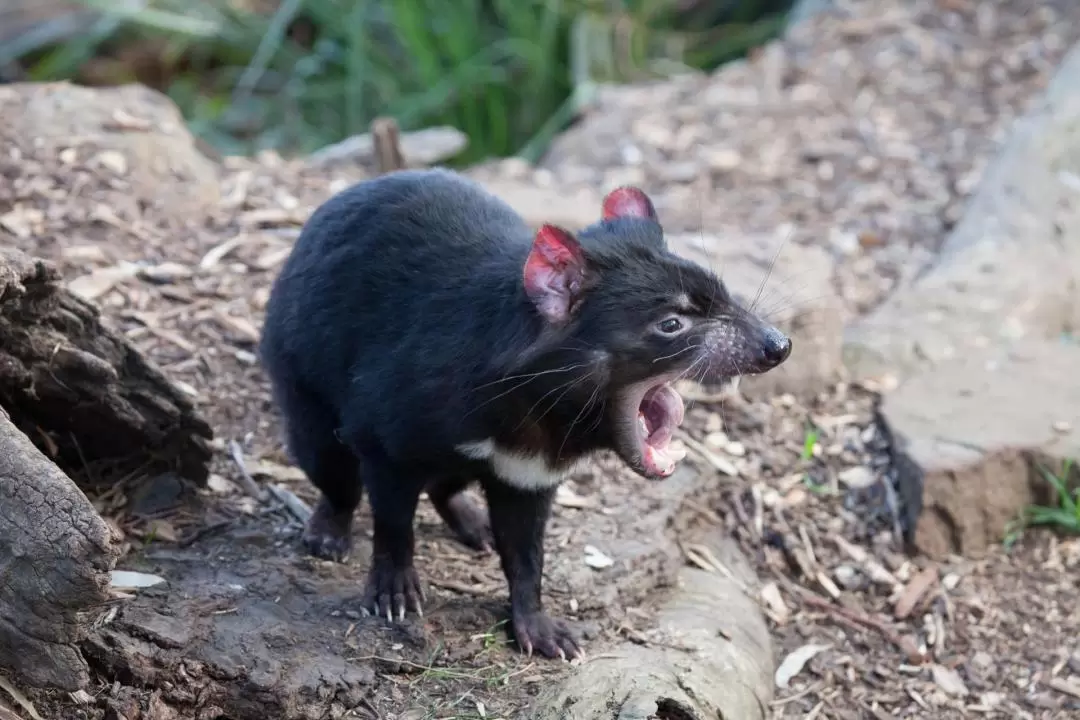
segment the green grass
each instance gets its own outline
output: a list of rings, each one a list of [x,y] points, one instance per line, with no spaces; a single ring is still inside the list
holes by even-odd
[[[1052,488],[1057,504],[1052,506],[1037,505],[1026,508],[1020,518],[1010,524],[1006,531],[1005,543],[1006,547],[1012,547],[1020,538],[1024,529],[1037,526],[1048,527],[1069,534],[1080,534],[1080,488],[1070,488],[1068,484],[1072,473],[1074,461],[1070,459],[1064,462],[1059,472],[1055,473],[1043,466],[1039,467],[1040,474]]]
[[[195,133],[226,153],[250,153],[269,147],[288,153],[306,153],[367,129],[373,117],[389,115],[405,129],[436,125],[454,125],[470,138],[460,163],[516,153],[534,161],[591,98],[598,83],[638,80],[693,69],[712,69],[779,33],[792,0],[742,0],[734,3],[696,2],[676,13],[674,0],[280,0],[269,15],[237,11],[227,0],[152,0],[141,6],[104,0],[81,0],[102,12],[102,19],[76,36],[59,39],[45,29],[0,46],[0,65],[17,60],[33,81],[77,78],[85,63],[140,39],[153,41],[166,65],[176,67],[163,90],[178,104]],[[302,42],[290,32],[300,22],[310,29],[313,42]],[[115,82],[135,80],[118,63]]]

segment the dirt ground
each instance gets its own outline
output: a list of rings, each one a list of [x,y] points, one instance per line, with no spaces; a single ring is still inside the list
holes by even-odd
[[[106,308],[106,317],[196,396],[218,435],[211,487],[192,496],[167,478],[145,485],[127,484],[93,497],[98,508],[125,532],[131,547],[120,567],[158,573],[169,582],[118,601],[125,608],[87,644],[98,682],[85,696],[32,695],[45,718],[103,718],[258,717],[273,707],[283,716],[398,718],[516,718],[538,690],[572,668],[515,653],[501,629],[506,593],[495,557],[475,555],[454,542],[426,504],[419,519],[419,567],[433,592],[425,618],[394,625],[358,614],[356,604],[366,565],[364,542],[346,566],[313,561],[298,550],[298,516],[281,501],[260,502],[243,490],[246,472],[261,485],[277,485],[312,503],[312,489],[283,456],[276,419],[253,354],[262,301],[299,219],[330,187],[253,164],[226,181],[226,196],[246,187],[240,211],[169,234],[147,227],[78,222],[96,196],[86,169],[82,195],[53,212],[46,232],[19,246],[55,260]],[[591,655],[618,641],[671,643],[651,633],[651,609],[682,560],[651,539],[704,519],[736,535],[766,583],[762,603],[771,621],[780,658],[808,644],[827,645],[778,696],[773,717],[1070,717],[1080,705],[1063,678],[1080,671],[1077,641],[1080,544],[1038,532],[980,562],[958,560],[935,569],[899,551],[893,531],[896,506],[888,491],[888,446],[874,425],[872,392],[839,385],[807,405],[785,396],[754,404],[734,396],[693,403],[686,426],[695,449],[689,458],[703,473],[678,516],[655,518],[657,508],[673,508],[671,487],[638,479],[606,459],[568,486],[553,521],[546,589],[548,606],[583,624]],[[587,544],[620,562],[598,571],[585,563]],[[144,264],[140,274],[117,281],[107,274],[125,261]],[[222,691],[242,675],[246,709]],[[892,595],[909,596],[915,607],[898,619]],[[23,165],[23,172],[46,177],[58,169]],[[934,578],[922,594],[911,597],[923,577]],[[846,611],[821,604],[832,594]],[[366,511],[357,531],[368,532]],[[214,714],[231,702],[231,715]]]
[[[131,547],[119,567],[160,574],[166,584],[127,593],[86,645],[96,682],[85,694],[30,693],[43,718],[117,720],[188,718],[519,718],[536,693],[574,668],[517,654],[502,631],[506,587],[494,556],[477,556],[454,542],[426,503],[418,524],[418,568],[430,586],[425,618],[392,625],[356,612],[369,549],[363,541],[345,566],[316,562],[299,551],[300,499],[311,505],[315,493],[283,455],[277,420],[253,352],[269,285],[307,213],[347,178],[309,172],[271,157],[227,161],[221,204],[202,218],[120,210],[119,196],[130,192],[115,161],[75,142],[74,156],[0,158],[0,213],[16,246],[56,261],[79,288],[102,306],[107,319],[195,397],[217,434],[212,483],[194,494],[166,476],[146,485],[129,482],[91,495],[98,509],[124,533]],[[889,447],[874,420],[874,389],[837,385],[804,402],[788,396],[752,403],[733,395],[696,399],[686,421],[691,463],[702,472],[692,487],[644,482],[605,458],[561,494],[549,537],[545,589],[548,608],[582,624],[591,656],[618,642],[678,644],[654,632],[652,611],[681,564],[701,560],[672,552],[669,540],[704,522],[735,536],[757,570],[779,661],[819,650],[775,696],[773,718],[1067,718],[1080,716],[1080,541],[1035,531],[981,559],[934,564],[903,553],[896,539],[897,503],[891,493]],[[247,477],[277,491],[264,501],[253,497]],[[964,199],[953,187],[940,202],[940,211]],[[994,4],[999,14],[1025,15],[1011,2]],[[364,508],[356,532],[369,532]],[[857,273],[878,278],[872,264]],[[966,166],[986,159],[964,156]],[[15,232],[20,221],[34,232]]]

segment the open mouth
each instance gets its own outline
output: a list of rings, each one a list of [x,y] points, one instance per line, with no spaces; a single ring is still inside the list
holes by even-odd
[[[670,446],[675,430],[684,420],[684,404],[682,398],[669,383],[664,382],[647,389],[637,408],[636,437],[644,469],[649,475],[665,477],[673,473],[678,462],[686,456],[685,448]]]

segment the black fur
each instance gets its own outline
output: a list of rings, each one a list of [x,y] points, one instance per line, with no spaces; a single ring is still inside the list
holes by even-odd
[[[456,173],[434,170],[397,172],[353,186],[327,201],[310,218],[271,292],[260,353],[286,424],[288,444],[297,462],[323,494],[304,538],[311,552],[340,559],[348,552],[352,516],[366,488],[374,517],[373,559],[364,604],[383,614],[421,608],[422,591],[412,564],[414,511],[425,487],[443,519],[471,547],[496,546],[509,582],[514,630],[520,645],[552,657],[580,651],[568,627],[543,615],[540,600],[544,529],[554,490],[524,491],[500,481],[484,461],[467,459],[455,447],[490,438],[501,447],[542,454],[558,467],[603,448],[621,449],[628,419],[619,409],[622,389],[654,377],[687,373],[701,380],[767,370],[787,358],[788,340],[735,305],[716,276],[667,252],[660,224],[647,218],[622,217],[599,222],[577,236],[587,261],[587,280],[568,323],[554,326],[539,314],[523,289],[523,268],[535,235],[510,208]],[[699,307],[702,325],[673,340],[650,331],[681,292]],[[460,491],[477,479],[488,499],[488,514]],[[642,464],[628,451],[619,453],[640,473]]]

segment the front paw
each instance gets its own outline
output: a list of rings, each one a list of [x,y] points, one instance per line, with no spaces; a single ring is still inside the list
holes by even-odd
[[[536,612],[515,614],[512,620],[512,627],[518,643],[522,650],[530,656],[535,651],[549,658],[571,659],[584,657],[584,653],[579,646],[579,640],[577,636],[564,621],[552,618],[542,612]]]
[[[387,558],[374,557],[368,576],[363,601],[363,608],[392,621],[396,613],[398,620],[403,620],[407,609],[412,609],[422,618],[422,603],[425,598],[417,572],[411,564],[404,567],[397,567]]]

